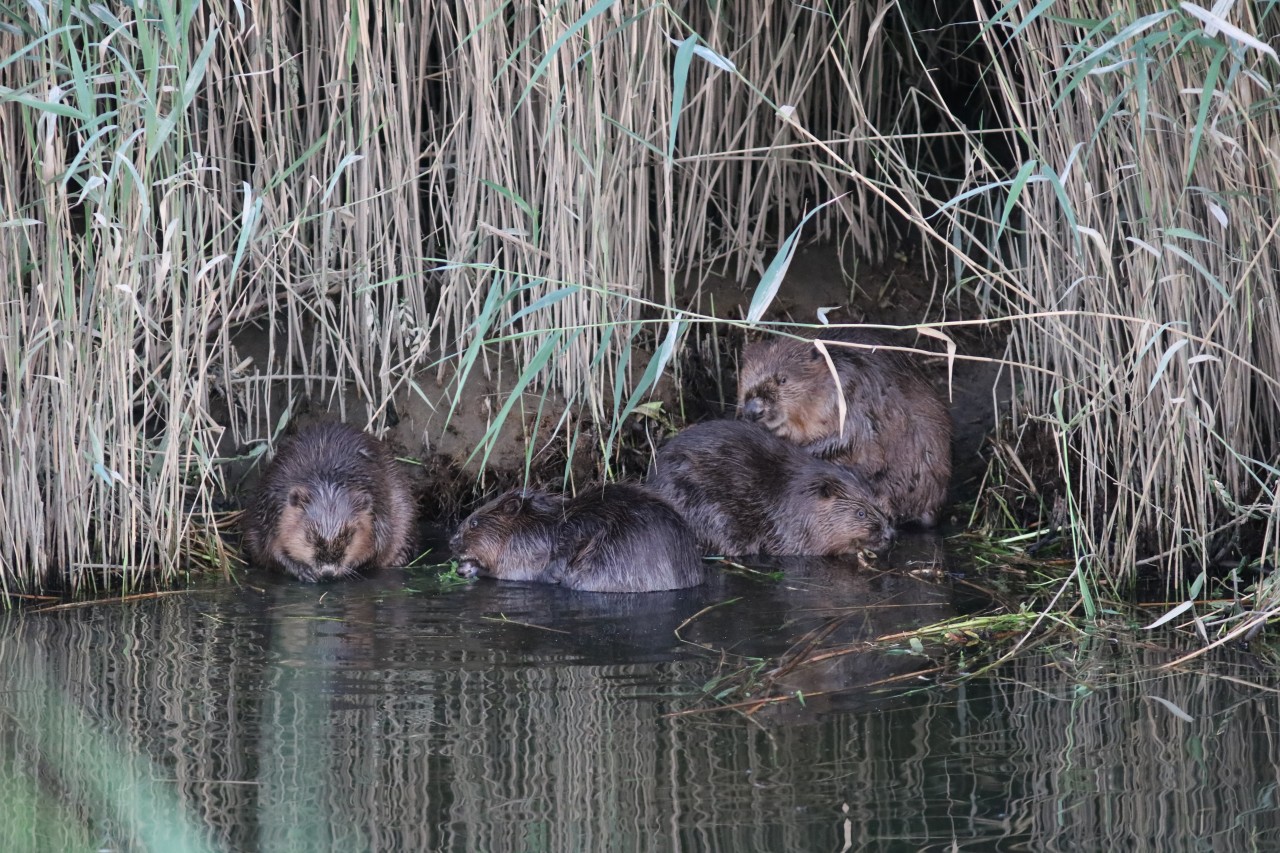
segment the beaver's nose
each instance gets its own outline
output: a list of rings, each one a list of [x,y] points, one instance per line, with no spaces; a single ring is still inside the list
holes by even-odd
[[[758,397],[752,397],[745,402],[739,409],[738,418],[754,421],[758,421],[763,417],[765,408],[763,400]]]
[[[894,527],[887,523],[881,526],[879,545],[873,549],[878,554],[882,555],[890,551],[896,542],[897,532]]]

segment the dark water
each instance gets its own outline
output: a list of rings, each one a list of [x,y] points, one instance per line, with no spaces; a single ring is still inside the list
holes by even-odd
[[[949,617],[957,607],[950,584],[823,561],[792,561],[782,581],[729,576],[704,589],[671,594],[610,596],[485,581],[447,588],[427,572],[388,573],[367,581],[312,588],[253,574],[246,585],[8,618],[0,633],[0,850],[415,850],[500,851],[707,850],[739,851],[942,850],[1280,850],[1280,706],[1275,675],[1241,658],[1219,657],[1174,673],[1156,670],[1172,653],[1098,638],[1055,647],[957,687],[930,686],[925,657],[868,650],[864,640]],[[817,631],[824,650],[849,652],[785,674],[777,686],[807,697],[755,712],[675,713],[710,706],[700,692]]]

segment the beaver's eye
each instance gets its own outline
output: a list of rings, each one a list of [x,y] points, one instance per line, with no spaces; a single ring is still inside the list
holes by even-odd
[[[479,524],[479,520],[473,517],[468,522],[470,529],[474,529],[478,528]]]
[[[858,509],[856,512],[856,517],[859,519],[865,519],[866,515],[866,511],[863,509]]]
[[[787,376],[778,376],[777,379],[777,385],[785,385],[787,380]]]

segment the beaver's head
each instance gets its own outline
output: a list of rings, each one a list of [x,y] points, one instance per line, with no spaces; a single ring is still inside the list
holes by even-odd
[[[457,573],[464,577],[483,575],[509,580],[530,580],[539,576],[549,563],[555,539],[555,526],[560,514],[560,500],[541,491],[511,490],[482,506],[462,521],[450,540],[450,546],[458,563]]]
[[[738,417],[759,423],[778,435],[798,444],[805,445],[839,432],[838,385],[825,359],[811,341],[781,338],[750,343],[743,349],[738,380]]]
[[[327,482],[294,485],[289,491],[277,525],[272,551],[277,560],[293,575],[304,582],[328,581],[352,575],[377,559],[372,496],[363,490]]]
[[[891,520],[879,507],[873,491],[860,476],[849,470],[832,466],[833,470],[807,477],[801,486],[812,503],[812,510],[807,523],[808,532],[815,545],[815,553],[831,555],[864,551],[883,553],[891,548],[897,536]]]

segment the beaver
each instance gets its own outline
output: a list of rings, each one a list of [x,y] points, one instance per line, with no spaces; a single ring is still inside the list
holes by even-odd
[[[244,542],[255,563],[281,569],[305,583],[347,577],[365,569],[404,564],[410,555],[416,511],[408,480],[384,443],[342,422],[315,425],[286,440],[268,466],[245,511]]]
[[[916,521],[927,527],[935,526],[947,494],[951,472],[951,418],[949,409],[929,381],[903,352],[828,345],[847,407],[843,425],[840,421],[837,390],[826,361],[810,339],[777,338],[750,343],[743,349],[738,382],[738,417],[754,421],[820,457],[856,470],[873,486],[881,509],[897,522]],[[884,345],[896,342],[885,334],[869,330],[823,329],[820,336],[824,340]]]
[[[878,507],[874,493],[856,471],[817,458],[752,421],[716,420],[690,426],[668,441],[657,453],[647,482],[682,514],[703,545],[716,554],[823,555],[887,550],[896,535],[890,520]]]
[[[536,490],[510,490],[477,510],[462,522],[449,543],[458,560],[458,574],[467,577],[482,574],[505,580],[535,581],[558,584],[570,589],[598,592],[645,592],[686,588],[701,584],[707,577],[695,537],[672,507],[640,485],[609,484],[574,497],[563,497]]]

